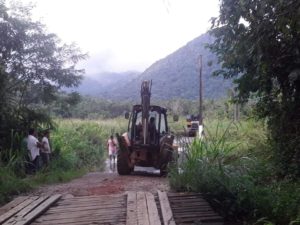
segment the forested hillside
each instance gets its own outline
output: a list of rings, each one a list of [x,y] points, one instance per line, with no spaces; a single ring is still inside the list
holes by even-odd
[[[108,99],[114,99],[123,100],[121,99],[139,100],[139,91],[142,80],[153,80],[152,93],[153,99],[174,99],[178,98],[185,99],[197,99],[199,95],[199,56],[203,55],[203,69],[204,97],[207,99],[216,99],[221,98],[227,93],[227,89],[232,88],[232,82],[219,77],[212,77],[213,70],[219,69],[220,66],[217,64],[215,55],[208,50],[205,46],[213,41],[211,37],[207,34],[203,34],[168,56],[159,60],[152,65],[141,74],[133,73],[107,73],[104,77],[102,73],[94,77],[92,81],[88,77],[78,89],[79,93],[102,97]],[[214,62],[209,66],[207,63]]]
[[[153,80],[152,93],[153,99],[172,99],[176,98],[195,99],[199,97],[199,55],[203,55],[203,69],[204,97],[207,99],[214,99],[221,98],[226,94],[226,90],[232,86],[231,81],[218,77],[212,77],[212,72],[220,66],[216,62],[216,57],[209,50],[205,48],[206,44],[213,41],[211,37],[207,34],[203,34],[168,56],[156,62],[134,80],[116,89],[111,95],[117,98],[139,98],[139,89],[142,80]],[[207,66],[210,61],[214,62],[211,66]],[[111,96],[105,96],[109,98]]]

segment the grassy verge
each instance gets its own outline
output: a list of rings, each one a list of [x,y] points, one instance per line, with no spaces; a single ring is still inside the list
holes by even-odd
[[[300,224],[300,182],[288,180],[281,180],[276,177],[274,173],[274,166],[271,159],[268,154],[270,150],[265,129],[263,124],[251,120],[236,124],[232,124],[227,121],[217,122],[211,121],[206,131],[206,138],[202,141],[196,140],[185,150],[184,154],[186,159],[180,166],[180,171],[177,167],[172,169],[169,177],[171,186],[175,190],[186,191],[201,192],[214,207],[228,220],[233,220],[242,222],[245,224]]]
[[[34,175],[27,176],[25,173],[25,161],[24,157],[26,153],[22,150],[8,151],[10,160],[4,163],[0,161],[0,205],[10,200],[11,196],[19,194],[30,190],[42,184],[46,184],[62,182],[66,182],[82,175],[89,171],[99,171],[103,170],[106,156],[106,142],[108,137],[112,134],[125,131],[127,121],[123,119],[116,119],[112,120],[56,120],[57,128],[51,134],[50,140],[53,151],[53,159],[48,167],[44,168]]]

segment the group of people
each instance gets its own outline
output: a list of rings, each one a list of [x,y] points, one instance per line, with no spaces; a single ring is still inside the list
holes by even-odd
[[[37,131],[33,128],[30,128],[28,132],[28,136],[26,140],[26,145],[28,153],[29,161],[30,161],[29,166],[29,172],[33,173],[34,172],[41,168],[41,161],[43,166],[48,166],[50,161],[51,151],[50,145],[49,142],[50,131],[48,129],[42,132],[41,142],[38,139]]]

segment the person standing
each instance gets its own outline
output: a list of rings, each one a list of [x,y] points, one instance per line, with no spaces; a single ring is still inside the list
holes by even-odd
[[[115,141],[113,135],[111,135],[107,142],[108,151],[109,155],[110,162],[112,162],[112,159],[115,163],[115,161],[117,150],[117,146]]]
[[[35,129],[31,128],[30,128],[28,133],[27,144],[27,148],[29,151],[29,156],[31,163],[31,172],[37,172],[35,171],[39,169],[39,163],[40,149],[42,146],[42,145],[35,136],[37,135]]]
[[[44,165],[47,166],[49,165],[50,159],[51,150],[49,142],[50,131],[49,130],[45,130],[47,131],[44,131],[42,141],[41,155],[42,159]]]

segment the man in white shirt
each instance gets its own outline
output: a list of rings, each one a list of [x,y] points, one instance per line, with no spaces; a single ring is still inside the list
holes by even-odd
[[[45,130],[47,131],[44,131],[44,136],[43,134],[42,142],[41,155],[43,163],[46,166],[48,166],[50,159],[51,150],[49,142],[49,137],[50,133],[49,130]]]
[[[27,144],[27,148],[29,151],[29,156],[31,163],[32,172],[35,172],[38,168],[39,170],[39,161],[40,149],[38,148],[42,147],[42,145],[38,140],[36,137],[37,136],[35,130],[32,128],[30,128],[28,133]]]

